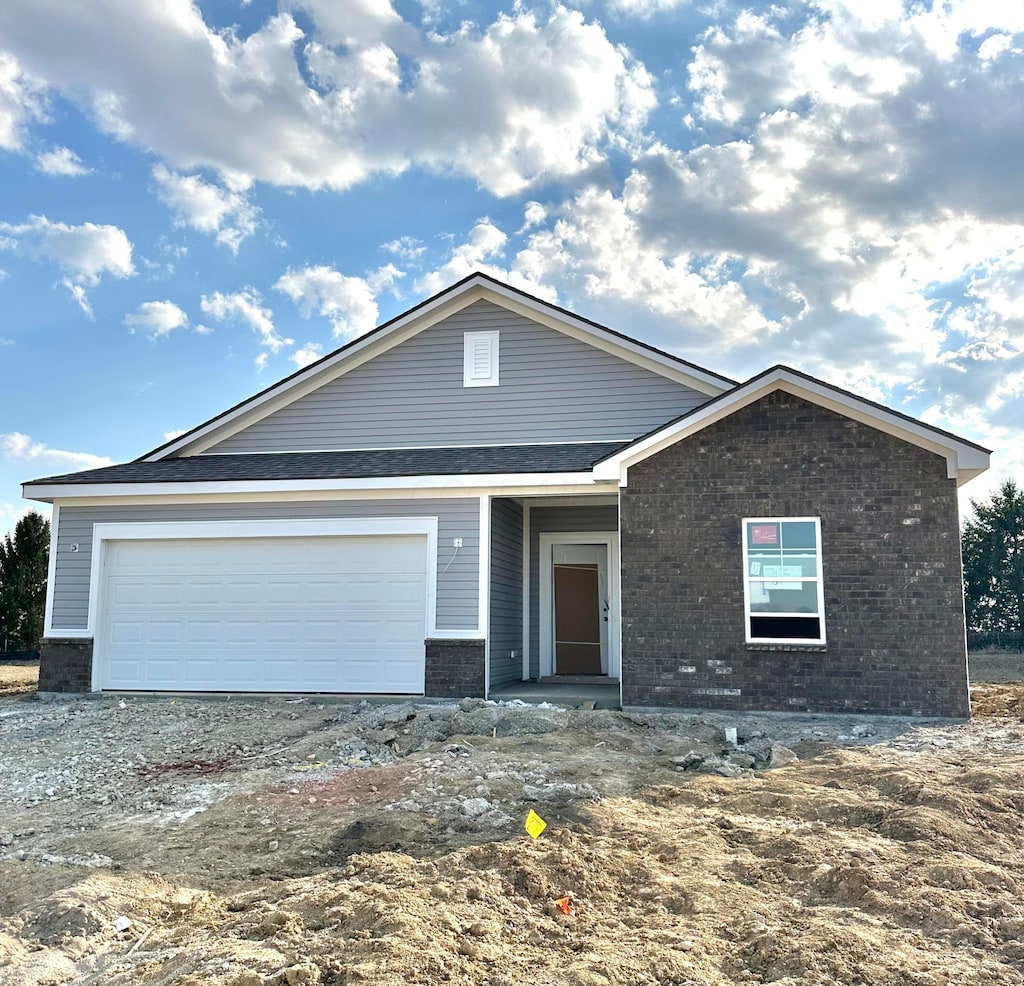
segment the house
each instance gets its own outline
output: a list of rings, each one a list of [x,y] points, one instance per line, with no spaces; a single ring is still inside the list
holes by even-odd
[[[24,495],[53,504],[53,540],[39,688],[52,691],[96,690],[389,693],[450,697],[488,695],[513,682],[571,674],[620,681],[623,707],[712,707],[729,709],[855,711],[961,716],[969,715],[956,488],[988,467],[989,452],[966,440],[780,365],[739,384],[476,273],[373,331],[131,463],[31,481]]]

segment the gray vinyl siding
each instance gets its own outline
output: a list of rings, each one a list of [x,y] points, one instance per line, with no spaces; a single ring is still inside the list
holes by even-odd
[[[599,532],[618,530],[618,507],[614,504],[588,506],[537,507],[530,510],[529,516],[530,532],[530,678],[539,677],[539,588],[540,580],[539,537],[541,533]]]
[[[490,686],[495,687],[522,679],[522,654],[523,644],[522,599],[523,560],[522,555],[523,510],[520,504],[508,498],[494,498],[491,507],[490,595],[489,614]],[[511,651],[517,651],[517,657],[511,657]]]
[[[490,303],[481,300],[208,449],[209,453],[254,452],[616,440],[632,439],[707,401],[708,396]],[[463,384],[463,336],[466,331],[499,330],[499,386],[465,388]]]
[[[439,498],[395,501],[325,501],[117,506],[62,506],[60,510],[53,595],[53,632],[87,629],[88,619],[93,524],[98,523],[249,520],[300,518],[307,519],[409,517],[438,517],[437,625],[439,630],[476,629],[479,617],[479,498]],[[453,537],[462,537],[465,542],[453,559]],[[80,545],[77,552],[70,551],[73,543]]]

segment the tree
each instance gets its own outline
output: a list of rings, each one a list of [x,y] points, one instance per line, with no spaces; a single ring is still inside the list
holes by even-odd
[[[962,538],[967,626],[980,645],[991,644],[1024,650],[1024,492],[1010,479],[1004,481],[988,502],[970,501],[974,516],[966,520]]]
[[[19,520],[12,535],[8,534],[0,540],[0,650],[32,650],[37,646],[43,631],[50,534],[50,522],[37,512],[31,511]]]

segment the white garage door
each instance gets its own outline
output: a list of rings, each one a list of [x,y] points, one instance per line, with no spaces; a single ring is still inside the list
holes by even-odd
[[[305,691],[423,693],[427,546],[425,537],[390,535],[107,541],[96,646],[101,689],[245,691]]]

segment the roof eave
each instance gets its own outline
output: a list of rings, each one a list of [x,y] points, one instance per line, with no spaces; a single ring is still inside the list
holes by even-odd
[[[116,498],[166,496],[201,496],[278,493],[342,492],[410,490],[443,490],[460,489],[572,487],[584,490],[597,487],[608,488],[609,482],[598,482],[590,471],[566,472],[425,475],[421,476],[342,478],[305,480],[263,480],[168,482],[71,483],[61,484],[27,483],[22,485],[23,497],[43,502],[92,498]]]
[[[947,463],[947,477],[962,485],[989,468],[990,451],[976,444],[847,392],[788,367],[775,366],[682,417],[594,465],[594,477],[599,480],[617,479],[623,487],[628,484],[628,471],[631,466],[723,419],[775,390],[781,389],[943,456]]]

